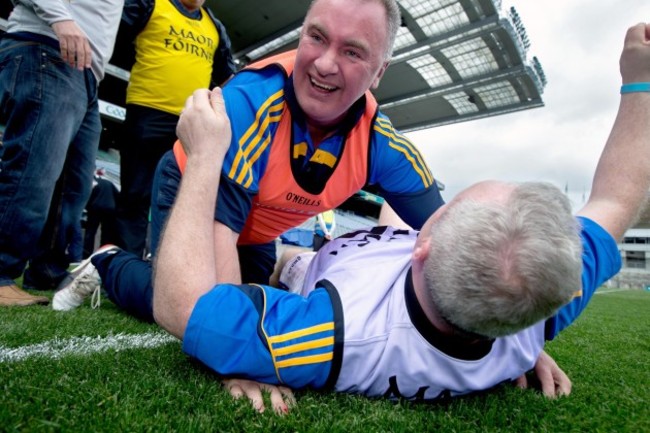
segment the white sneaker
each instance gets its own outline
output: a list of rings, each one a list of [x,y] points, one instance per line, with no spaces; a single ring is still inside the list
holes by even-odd
[[[99,275],[91,260],[95,256],[106,253],[115,253],[119,251],[119,247],[112,245],[106,245],[101,247],[85,260],[80,263],[79,266],[72,270],[68,276],[59,284],[58,289],[52,300],[52,309],[60,311],[65,311],[73,309],[81,305],[88,296],[92,295],[91,301],[91,305],[93,309],[100,307],[100,298],[101,280]]]

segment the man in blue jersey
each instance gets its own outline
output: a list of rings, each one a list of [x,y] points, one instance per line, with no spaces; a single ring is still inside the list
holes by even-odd
[[[220,232],[215,231],[213,211],[220,180],[219,170],[228,151],[230,130],[220,91],[198,91],[189,99],[178,130],[187,154],[186,171],[160,245],[155,271],[154,316],[161,326],[182,340],[185,351],[219,373],[293,387],[329,388],[373,396],[399,397],[426,400],[469,393],[517,378],[534,365],[546,339],[552,339],[582,312],[597,287],[617,273],[622,263],[615,243],[635,219],[650,187],[650,24],[638,24],[628,30],[620,65],[623,84],[618,115],[597,167],[589,200],[574,219],[567,199],[558,188],[542,183],[481,182],[464,191],[430,217],[419,232],[383,227],[354,233],[332,241],[311,259],[302,283],[287,292],[265,286],[231,284],[229,267],[217,261]],[[289,266],[281,280],[292,272]]]
[[[316,0],[312,4],[304,22],[297,52],[274,58],[239,72],[223,89],[230,118],[232,139],[224,162],[214,218],[215,240],[220,252],[215,258],[223,271],[228,266],[230,281],[267,282],[275,262],[274,237],[290,227],[340,203],[366,184],[375,185],[404,221],[418,229],[443,202],[430,172],[416,148],[392,126],[388,118],[379,111],[368,89],[376,87],[389,61],[395,36],[400,23],[399,9],[395,0]],[[152,320],[152,292],[150,264],[112,247],[106,247],[76,270],[74,280],[54,297],[53,305],[57,310],[74,308],[99,287],[96,266],[109,298],[126,311],[146,320]],[[175,154],[164,156],[155,177],[152,204],[152,249],[155,255],[160,230],[175,199],[183,165],[182,148],[177,144]],[[205,134],[205,127],[198,120],[185,138]],[[230,392],[237,394],[241,392],[236,386]]]

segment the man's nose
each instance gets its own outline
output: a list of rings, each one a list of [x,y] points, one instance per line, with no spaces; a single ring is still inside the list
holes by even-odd
[[[323,51],[319,57],[315,60],[314,64],[316,68],[318,73],[323,76],[334,74],[338,72],[338,55],[335,49],[329,47]]]

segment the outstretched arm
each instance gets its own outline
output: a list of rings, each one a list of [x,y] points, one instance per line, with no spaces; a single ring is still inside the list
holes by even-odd
[[[650,185],[650,92],[635,92],[622,95],[617,117],[598,164],[592,187],[591,195],[586,205],[578,214],[592,219],[604,228],[616,239],[620,239],[628,227],[633,224],[643,204]],[[650,24],[638,24],[627,31],[620,63],[620,68],[623,84],[650,82]]]
[[[226,282],[231,273],[230,266],[217,266],[215,251],[215,232],[213,217],[223,160],[230,143],[231,131],[220,88],[209,91],[205,89],[197,90],[187,101],[177,127],[177,131],[187,157],[187,164],[176,201],[163,233],[154,269],[154,316],[158,324],[178,338],[182,338],[188,321],[196,301],[218,282]]]

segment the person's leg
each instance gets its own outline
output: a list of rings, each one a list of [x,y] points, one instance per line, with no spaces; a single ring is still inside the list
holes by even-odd
[[[153,308],[152,267],[150,263],[129,252],[124,251],[113,245],[105,245],[83,262],[63,282],[60,289],[55,295],[53,301],[53,307],[57,310],[69,310],[77,307],[83,303],[84,299],[97,291],[102,283],[108,296],[116,305],[130,314],[149,322],[153,322]],[[165,218],[161,213],[158,218]],[[173,194],[169,199],[173,202]]]
[[[125,251],[109,251],[95,255],[91,259],[92,265],[96,268],[107,295],[117,306],[129,313],[143,320],[153,322],[152,300],[153,296],[151,263]],[[156,244],[166,216],[173,203],[180,178],[180,174],[174,160],[173,154],[169,152],[162,159],[156,172],[153,189],[154,193],[152,212],[152,231]],[[77,284],[73,279],[62,291],[74,289]]]
[[[88,257],[95,249],[96,232],[101,224],[100,245],[112,244],[116,244],[118,235],[115,226],[115,221],[116,201],[118,190],[112,182],[104,178],[98,177],[90,198],[86,207],[87,215],[86,230],[86,234],[84,242],[84,257]]]
[[[120,159],[121,169],[121,188],[117,205],[117,227],[120,235],[118,245],[126,250],[141,256],[145,246],[145,242],[151,198],[152,183],[155,170],[159,160],[165,152],[171,149],[176,139],[175,130],[178,117],[171,114],[148,108],[135,105],[128,105],[124,129],[124,141],[121,146]]]
[[[63,172],[60,179],[61,187],[61,195],[54,198],[53,203],[59,203],[50,207],[50,216],[40,239],[39,250],[31,261],[24,277],[24,285],[46,289],[55,287],[65,278],[70,262],[67,251],[92,189],[92,181],[101,131],[101,123],[99,115],[96,80],[90,70],[86,70],[85,90],[86,96],[83,105],[87,109],[69,146]]]
[[[83,258],[83,230],[82,225],[80,220],[74,228],[73,233],[72,231],[70,242],[67,249],[67,253],[68,259],[71,264],[81,262]]]
[[[325,238],[323,235],[314,233],[313,238],[313,251],[317,251],[323,246],[325,242]]]
[[[114,254],[100,254],[92,258],[92,262],[99,274],[108,297],[119,307],[129,314],[148,322],[154,322],[152,303],[153,298],[152,275],[152,267],[151,262],[143,260],[131,253],[120,251]]]
[[[100,223],[100,215],[90,206],[87,210],[87,217],[86,224],[84,232],[83,251],[83,257],[85,258],[91,255],[95,249],[95,240],[96,236]],[[103,229],[102,232],[103,235]]]
[[[109,298],[119,306],[128,312],[144,320],[153,321],[152,301],[153,297],[151,266],[150,262],[139,260],[136,256],[124,252],[112,256],[104,255],[98,256],[92,260],[100,275]],[[167,152],[161,159],[155,174],[152,192],[152,254],[155,255],[161,233],[167,216],[173,204],[179,186],[181,175],[172,152]],[[247,282],[268,283],[270,277],[273,272],[276,259],[275,242],[261,245],[240,246],[238,249],[243,281]]]
[[[83,247],[83,257],[85,258],[90,256],[95,249],[95,242],[96,234],[100,224],[102,209],[97,204],[99,196],[101,195],[99,182],[93,188],[89,199],[85,207],[87,216],[85,225]]]
[[[62,62],[57,51],[49,47],[35,44],[19,43],[5,38],[0,43],[0,122],[6,125],[0,152],[0,285],[13,283],[13,279],[21,275],[27,261],[37,253],[38,242],[46,221],[56,181],[61,175],[68,147],[86,112],[87,100],[83,73],[73,69]]]
[[[111,209],[106,209],[100,216],[100,223],[101,227],[100,242],[101,245],[114,242],[118,235],[116,224],[116,214],[115,207]]]
[[[237,246],[242,276],[242,282],[246,284],[251,283],[264,284],[268,284],[275,267],[276,257],[276,247],[274,242],[257,245],[241,245]]]

